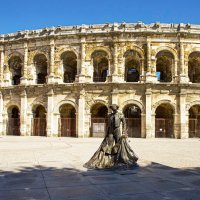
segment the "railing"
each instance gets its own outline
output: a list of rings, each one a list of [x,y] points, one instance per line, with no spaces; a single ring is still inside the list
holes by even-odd
[[[126,123],[127,133],[129,137],[138,138],[142,137],[141,136],[141,118],[126,118]]]
[[[160,137],[163,138],[174,138],[173,125],[173,119],[165,118],[156,118],[155,121],[155,137],[160,138]]]
[[[46,133],[46,118],[33,118],[33,124],[32,122],[33,126],[33,136],[44,136],[48,135]]]
[[[93,76],[93,82],[105,82],[106,81],[106,77],[95,76],[94,78]]]
[[[59,125],[60,135],[58,136],[65,137],[76,137],[76,119],[74,118],[60,118],[59,121]]]
[[[200,119],[196,118],[190,118],[189,121],[189,136],[190,138],[195,137],[200,137]]]
[[[7,132],[8,130],[7,134],[10,135],[14,135],[19,136],[20,134],[20,119],[18,118],[9,118],[8,121],[8,127]]]

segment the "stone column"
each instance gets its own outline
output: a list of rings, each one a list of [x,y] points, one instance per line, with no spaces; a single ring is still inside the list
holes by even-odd
[[[78,130],[78,137],[85,137],[85,117],[86,113],[85,108],[85,92],[83,89],[81,92],[80,90],[80,95],[78,101],[78,115],[76,119],[77,119],[78,125],[77,132]]]
[[[24,90],[21,95],[21,103],[20,118],[20,131],[22,136],[26,136],[27,134],[27,95],[25,90]]]
[[[33,135],[33,113],[31,112],[27,112],[26,127],[26,132],[27,136],[29,136]]]
[[[180,138],[187,138],[189,137],[188,116],[186,112],[186,97],[187,93],[185,89],[181,89],[179,100],[180,109],[179,113],[180,112]]]
[[[155,74],[156,68],[156,64],[155,59],[156,58],[152,57],[151,48],[151,40],[149,39],[147,39],[147,69],[146,78],[146,82],[156,82],[157,80],[157,78]]]
[[[0,86],[3,86],[3,81],[4,83],[3,77],[4,79],[3,75],[4,61],[4,48],[2,45],[0,48],[1,57],[0,66]]]
[[[0,135],[4,135],[3,130],[3,96],[1,92],[0,93]]]
[[[118,93],[119,93],[118,89],[113,89],[112,94],[112,104],[117,104],[118,106]]]
[[[51,38],[50,41],[50,66],[49,70],[48,83],[54,83],[54,61],[55,47],[55,43],[54,38]]]
[[[28,44],[26,41],[24,44],[24,60],[23,73],[23,77],[21,77],[20,82],[21,84],[26,85],[27,83],[27,69],[28,55]]]
[[[152,108],[151,110],[152,106],[152,93],[151,88],[147,88],[149,89],[146,89],[146,94],[145,92],[146,98],[146,137],[149,138],[155,137],[155,133],[152,133]]]
[[[175,58],[173,67],[174,69],[174,76],[172,82],[173,80],[176,84],[178,81],[178,77],[177,70],[177,66],[178,60],[176,59]]]
[[[85,48],[86,49],[85,45],[86,47],[85,42],[85,38],[82,38],[81,41],[82,42],[81,45],[81,56],[80,67],[79,82],[84,82],[85,80],[85,61],[86,54],[85,50],[86,52]]]
[[[47,112],[47,136],[54,136],[54,123],[55,123],[53,119],[53,115],[54,101],[54,93],[52,88],[48,93],[47,95],[48,97]]]
[[[145,124],[145,114],[141,114],[141,137],[143,138],[147,137],[146,136],[145,129],[146,131]]]
[[[140,81],[142,84],[145,80],[145,76],[144,65],[144,59],[142,59],[144,58],[140,59]]]
[[[180,78],[180,83],[185,83],[189,81],[188,74],[187,72],[187,74],[184,72],[189,71],[184,68],[188,66],[187,64],[185,67],[185,58],[184,47],[184,43],[180,41],[180,75],[179,80]]]
[[[113,63],[112,78],[112,82],[119,82],[118,77],[118,44],[116,43],[114,43],[114,53],[113,57],[114,57]]]

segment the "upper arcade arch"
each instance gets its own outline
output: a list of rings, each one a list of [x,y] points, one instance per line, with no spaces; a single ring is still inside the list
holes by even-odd
[[[190,82],[195,83],[200,83],[200,51],[195,51],[191,53],[190,52],[188,59],[188,74]]]
[[[163,51],[159,51],[156,55],[156,72],[158,80],[158,81],[163,82],[171,82],[172,80],[173,72],[175,65],[175,63],[174,54],[170,53],[172,52],[167,50],[161,50]]]
[[[34,64],[36,73],[36,80],[37,84],[44,84],[48,81],[46,81],[46,77],[48,73],[48,61],[46,56],[44,55],[46,54],[36,54],[33,59]]]
[[[22,76],[23,63],[22,56],[20,56],[17,54],[12,54],[12,57],[11,55],[8,61],[9,71],[10,69],[12,80],[12,85],[19,85],[20,83],[20,79]]]
[[[75,78],[77,74],[77,58],[76,54],[72,51],[66,51],[61,54],[60,59],[61,60],[63,69],[62,68],[63,74],[63,82],[66,83],[71,83],[75,81]]]
[[[99,51],[94,51],[91,56],[92,60],[93,70],[93,81],[96,82],[105,82],[106,80],[107,74],[108,76],[109,64],[109,57],[107,53],[107,52],[101,50]]]
[[[132,50],[129,50],[124,53],[125,67],[125,72],[124,77],[126,82],[138,82],[140,78],[141,71],[142,65],[142,58],[140,54],[136,51]]]

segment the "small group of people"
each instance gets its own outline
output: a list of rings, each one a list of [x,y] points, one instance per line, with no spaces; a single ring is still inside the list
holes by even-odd
[[[124,115],[118,111],[119,106],[117,104],[113,104],[109,107],[112,111],[112,112],[108,117],[108,126],[106,134],[100,146],[88,162],[84,164],[84,167],[91,169],[111,168],[115,168],[122,167],[128,168],[136,165],[138,158],[133,151],[128,143],[127,137],[128,139],[128,137],[126,129],[126,123]],[[120,126],[122,122],[122,132],[121,134]]]

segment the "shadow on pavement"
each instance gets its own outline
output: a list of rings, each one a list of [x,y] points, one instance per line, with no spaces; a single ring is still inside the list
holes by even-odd
[[[12,170],[0,170],[0,200],[76,200],[90,200],[88,199],[97,200],[113,200],[111,199],[120,200],[139,200],[146,199],[144,200],[170,199],[177,200],[175,199],[188,200],[199,200],[200,195],[200,191],[199,187],[200,183],[200,168],[179,169],[173,168],[155,163],[144,166],[140,166],[125,170],[120,169],[112,170],[87,170],[83,171],[70,166],[56,168],[56,167],[41,166],[41,165],[30,167],[17,167]]]

